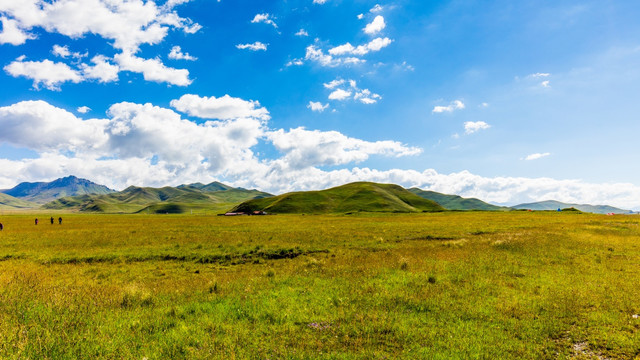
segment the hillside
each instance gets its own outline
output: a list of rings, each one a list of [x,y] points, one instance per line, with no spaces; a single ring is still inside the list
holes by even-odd
[[[231,212],[243,212],[264,211],[268,213],[307,213],[311,214],[332,213],[363,212],[405,212],[444,211],[443,207],[432,201],[418,196],[397,185],[389,184],[381,184],[366,182],[357,182],[325,190],[318,191],[294,192],[268,198],[249,200],[235,207]]]
[[[221,184],[227,190],[211,191],[200,190],[196,187],[188,185],[176,187],[165,187],[159,188],[131,186],[120,192],[103,195],[86,195],[62,198],[46,204],[42,208],[61,210],[72,210],[86,212],[129,213],[142,212],[167,213],[183,213],[192,210],[215,209],[224,209],[228,204],[241,202],[250,199],[268,197],[270,194],[255,190],[237,189]],[[211,186],[203,185],[201,189],[213,189],[222,187],[215,185]]]
[[[51,182],[34,182],[36,183],[24,182],[19,184],[12,189],[2,190],[2,193],[9,195],[22,200],[42,204],[67,196],[76,196],[88,194],[107,194],[115,192],[103,185],[100,185],[85,179],[81,179],[74,176],[67,177],[58,179]]]
[[[449,195],[417,188],[412,188],[407,190],[421,197],[434,201],[443,207],[449,210],[474,210],[497,211],[505,211],[510,209],[508,208],[489,204],[478,199],[474,198],[463,198],[457,195]]]
[[[538,202],[521,204],[513,206],[511,207],[515,209],[545,210],[552,210],[563,209],[572,207],[581,211],[586,212],[602,214],[612,213],[621,214],[629,213],[632,211],[618,208],[607,205],[572,204],[569,204],[552,200]]]
[[[9,209],[14,209],[33,208],[39,206],[38,204],[31,202],[19,199],[9,195],[0,192],[0,209],[4,210]]]

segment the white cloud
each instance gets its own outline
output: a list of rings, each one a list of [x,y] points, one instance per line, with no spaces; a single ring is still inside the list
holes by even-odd
[[[345,83],[345,80],[341,79],[335,79],[328,83],[324,83],[323,86],[328,89],[332,89]]]
[[[22,76],[33,80],[33,87],[38,90],[41,85],[50,90],[59,90],[62,83],[69,82],[78,83],[83,80],[82,74],[63,63],[57,62],[53,62],[49,60],[37,61],[26,61],[21,57],[12,62],[4,67],[5,72],[14,77]]]
[[[359,20],[363,19],[364,18],[364,14],[360,13],[362,14],[358,14],[357,17]]]
[[[294,59],[290,61],[286,64],[287,67],[294,66],[300,66],[304,64],[304,61],[301,59]]]
[[[347,99],[351,97],[352,93],[352,92],[341,89],[337,89],[330,93],[331,94],[327,97],[331,100],[335,100],[342,101]]]
[[[298,32],[295,33],[296,36],[306,37],[309,36],[308,32],[304,29],[301,28]]]
[[[372,155],[381,155],[399,157],[419,154],[421,150],[413,147],[409,147],[394,141],[384,141],[370,142],[348,137],[336,131],[311,131],[301,127],[285,132],[283,129],[267,133],[267,137],[279,151],[286,154],[280,161],[295,169],[299,169],[314,166],[326,166],[339,165],[367,160]]]
[[[106,57],[101,55],[97,55],[90,60],[95,64],[92,66],[85,64],[81,65],[83,74],[86,79],[95,79],[102,83],[117,81],[118,79],[118,74],[120,70],[119,66],[110,63]]]
[[[464,123],[465,133],[467,134],[471,134],[481,130],[485,130],[490,128],[491,126],[490,125],[483,121],[478,121],[474,122],[468,121]]]
[[[35,36],[24,31],[20,28],[18,22],[15,20],[6,18],[5,16],[0,17],[0,21],[2,24],[2,31],[0,34],[0,44],[22,45],[28,40],[37,38]]]
[[[551,155],[551,154],[547,152],[545,153],[537,153],[531,154],[525,157],[524,160],[528,161],[535,160]]]
[[[378,13],[383,11],[383,7],[381,5],[377,4],[374,7],[369,10],[372,13]]]
[[[258,101],[251,100],[247,101],[239,98],[235,98],[227,95],[217,98],[213,96],[209,97],[202,97],[192,94],[186,94],[176,100],[172,100],[170,105],[177,110],[192,116],[208,119],[220,119],[225,120],[243,118],[254,118],[262,120],[266,120],[270,119],[268,110],[260,105]]]
[[[354,95],[354,99],[360,101],[361,103],[368,104],[373,104],[377,102],[382,97],[378,94],[372,93],[370,90],[366,89],[359,91]]]
[[[197,57],[194,57],[187,53],[183,53],[180,46],[173,46],[168,56],[171,59],[180,60],[184,60],[193,61],[197,60]]]
[[[548,73],[535,73],[528,75],[528,77],[535,78],[545,78],[550,76],[552,74]]]
[[[459,100],[455,100],[446,106],[435,106],[432,111],[432,113],[443,113],[447,112],[451,113],[455,110],[460,110],[465,108],[465,104],[461,101]]]
[[[247,49],[253,51],[266,51],[267,49],[267,45],[269,45],[258,41],[251,44],[240,44],[236,45],[236,48],[241,49]]]
[[[189,78],[189,71],[185,69],[177,69],[165,66],[159,59],[146,59],[140,58],[130,53],[125,52],[114,55],[114,58],[121,70],[129,71],[143,74],[144,79],[148,81],[161,82],[166,82],[173,85],[184,86],[190,85],[192,81]]]
[[[329,67],[336,67],[342,65],[359,64],[365,62],[365,60],[354,57],[334,58],[332,55],[326,54],[320,49],[318,49],[315,45],[311,45],[306,48],[306,52],[305,59],[318,63],[322,66]]]
[[[541,86],[546,88],[550,87],[550,82],[549,80],[544,80],[546,81],[542,81],[540,84]]]
[[[77,52],[71,52],[68,47],[69,46],[61,46],[56,44],[55,46],[54,44],[51,53],[56,56],[59,57],[66,58],[71,57],[78,60],[83,58],[87,56],[89,54],[85,53],[84,54]]]
[[[278,28],[277,24],[273,21],[273,16],[267,13],[262,13],[264,14],[256,14],[252,20],[251,23],[263,23],[271,25],[275,28]]]
[[[191,20],[179,17],[170,7],[159,7],[152,1],[100,0],[54,0],[50,2],[43,2],[39,0],[23,0],[19,1],[4,1],[0,3],[0,9],[6,19],[10,20],[8,28],[13,32],[19,31],[23,32],[37,28],[41,28],[50,33],[57,33],[72,38],[80,38],[87,34],[95,34],[112,41],[113,47],[124,51],[136,52],[141,44],[156,44],[163,40],[170,28],[182,30],[187,33],[192,33],[201,28],[198,24],[194,24]]]
[[[307,108],[311,109],[313,111],[318,112],[322,112],[328,108],[329,106],[329,104],[324,104],[324,106],[321,102],[317,102],[309,101],[309,103],[307,106]]]
[[[386,24],[384,20],[384,17],[380,15],[377,15],[371,23],[367,24],[365,28],[363,30],[365,33],[370,35],[374,35],[383,30],[386,26]]]
[[[84,114],[92,110],[90,109],[92,108],[90,108],[86,106],[81,106],[76,109],[77,112],[80,113]]]
[[[384,38],[376,38],[372,40],[368,43],[364,45],[360,45],[356,47],[353,46],[348,42],[342,45],[332,48],[328,51],[331,55],[338,56],[349,54],[358,55],[360,56],[365,55],[372,51],[374,52],[378,51],[387,46],[394,41],[386,37]]]
[[[329,0],[313,0],[313,4],[323,4],[327,2]]]

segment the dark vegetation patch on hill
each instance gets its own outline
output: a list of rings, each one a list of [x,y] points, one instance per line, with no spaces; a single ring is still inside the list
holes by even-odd
[[[268,213],[306,213],[311,214],[334,213],[363,212],[420,212],[441,211],[445,209],[435,202],[416,195],[397,185],[389,184],[380,184],[368,182],[356,182],[325,190],[317,191],[294,192],[268,198],[249,200],[235,207],[230,211],[249,213],[256,211],[264,211]]]

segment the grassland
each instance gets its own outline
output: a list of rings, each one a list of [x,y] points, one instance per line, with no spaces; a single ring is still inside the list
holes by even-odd
[[[63,214],[63,225],[33,224],[33,215],[11,214],[0,218],[6,229],[0,233],[0,354],[1,359],[201,359],[498,359],[637,358],[640,354],[640,219],[635,216],[611,216],[550,212],[443,212],[439,213],[229,217],[177,215],[113,215]]]

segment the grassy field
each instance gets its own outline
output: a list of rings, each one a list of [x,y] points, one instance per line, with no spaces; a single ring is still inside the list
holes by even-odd
[[[244,217],[173,215],[95,215],[63,214],[63,225],[51,225],[44,219],[35,227],[34,215],[12,214],[0,217],[5,229],[0,234],[0,358],[5,359],[210,359],[539,359],[639,358],[640,349],[640,218],[635,216],[611,216],[549,212],[452,212],[424,214],[369,214],[333,216],[305,216],[287,215]]]

